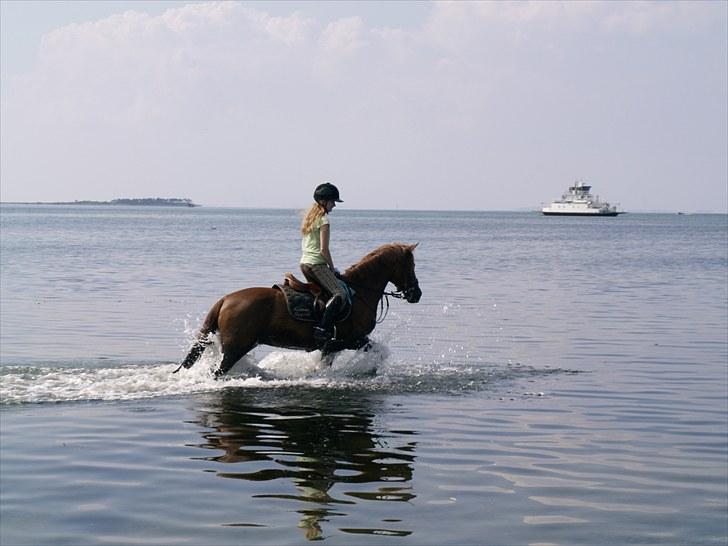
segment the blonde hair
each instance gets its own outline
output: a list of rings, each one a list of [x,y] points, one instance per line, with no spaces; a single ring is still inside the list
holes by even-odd
[[[305,214],[301,224],[301,231],[302,235],[306,235],[311,232],[314,227],[318,222],[326,213],[326,208],[316,202],[314,202]]]

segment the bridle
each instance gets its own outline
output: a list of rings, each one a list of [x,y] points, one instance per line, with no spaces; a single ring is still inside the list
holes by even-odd
[[[390,305],[389,298],[390,296],[397,299],[402,299],[409,301],[414,298],[416,291],[419,290],[419,284],[416,276],[412,272],[412,278],[408,280],[403,289],[398,288],[394,291],[384,291],[379,300],[379,311],[376,310],[376,305],[372,308],[365,300],[360,300],[378,315],[375,320],[375,324],[381,324],[385,319],[388,314]],[[367,287],[352,285],[358,290],[362,290],[372,292],[377,292]]]

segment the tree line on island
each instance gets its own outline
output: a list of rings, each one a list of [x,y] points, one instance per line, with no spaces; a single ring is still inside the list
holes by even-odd
[[[200,206],[188,198],[119,198],[108,201],[78,200],[70,202],[49,202],[21,203],[22,204],[62,205],[113,205],[136,206],[165,206],[188,207],[196,207]]]
[[[150,206],[182,206],[193,207],[200,206],[194,203],[188,198],[120,198],[111,200],[108,204],[117,205],[130,205],[137,206],[141,205]]]

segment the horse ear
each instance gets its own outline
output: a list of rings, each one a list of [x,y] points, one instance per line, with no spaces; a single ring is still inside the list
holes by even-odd
[[[412,245],[409,245],[409,250],[413,252],[418,247],[419,243],[419,242],[416,243]]]

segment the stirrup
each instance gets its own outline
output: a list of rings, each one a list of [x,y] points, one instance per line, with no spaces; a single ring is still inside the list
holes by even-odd
[[[313,329],[313,336],[316,341],[321,344],[324,344],[330,340],[334,339],[336,335],[336,331],[335,328],[326,329],[320,326],[315,326]]]

